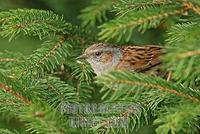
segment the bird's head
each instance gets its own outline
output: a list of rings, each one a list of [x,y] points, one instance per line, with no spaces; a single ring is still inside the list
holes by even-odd
[[[99,44],[94,44],[92,45],[88,48],[85,51],[82,55],[77,58],[80,59],[86,59],[91,65],[95,72],[95,73],[100,74],[103,72],[104,72],[111,69],[118,61],[120,56],[120,52],[119,48],[115,47],[112,46],[104,43],[97,43]]]

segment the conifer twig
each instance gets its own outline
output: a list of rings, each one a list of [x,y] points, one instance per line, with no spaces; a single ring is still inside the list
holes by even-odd
[[[18,61],[16,59],[12,58],[0,58],[0,62],[11,62]]]
[[[18,93],[14,91],[13,90],[13,89],[8,86],[4,84],[0,83],[0,89],[1,89],[7,93],[8,93],[12,95],[18,99],[26,104],[31,104],[31,101],[26,98]]]
[[[184,58],[191,57],[196,55],[200,55],[200,50],[192,50],[194,51],[190,51],[183,53],[182,53],[178,55],[177,54],[177,58],[181,59]]]
[[[56,52],[56,50],[58,50],[61,46],[62,48],[62,46],[66,39],[64,36],[62,36],[57,43],[58,44],[55,44],[53,48],[38,61],[36,61],[38,62],[30,66],[19,75],[20,77],[19,78],[25,74],[30,70],[36,68],[40,66],[40,64],[44,64],[44,61],[50,57],[53,57]]]
[[[114,80],[113,83],[123,83],[128,85],[132,85],[137,86],[135,85],[140,86],[144,86],[158,89],[166,92],[171,93],[176,95],[190,100],[197,103],[200,103],[200,100],[194,97],[187,94],[185,94],[178,92],[177,91],[173,89],[169,89],[169,88],[158,85],[148,83],[138,82],[131,81],[125,80]]]

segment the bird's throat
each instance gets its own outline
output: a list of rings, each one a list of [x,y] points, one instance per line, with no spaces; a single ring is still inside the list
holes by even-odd
[[[113,70],[120,61],[122,57],[122,55],[119,49],[117,48],[113,51],[112,60],[110,60],[107,62],[97,62],[99,63],[95,62],[89,61],[94,71],[97,75],[101,75],[108,72]]]

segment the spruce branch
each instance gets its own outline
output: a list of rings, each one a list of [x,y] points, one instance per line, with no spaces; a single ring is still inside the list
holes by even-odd
[[[110,95],[108,101],[111,101],[116,102],[117,100],[128,101],[132,101],[141,102],[145,107],[146,111],[150,110],[151,111],[153,115],[157,115],[161,114],[160,118],[164,117],[162,113],[167,113],[164,109],[172,106],[172,109],[177,108],[177,107],[173,105],[177,105],[177,101],[179,105],[187,103],[194,105],[199,105],[199,91],[196,90],[196,91],[192,89],[179,84],[175,84],[171,82],[166,81],[160,78],[158,78],[151,76],[147,76],[143,74],[137,74],[128,72],[117,71],[98,77],[97,82],[103,84],[110,89],[104,94],[110,93],[111,89],[115,89],[113,94],[111,91],[111,97]],[[170,129],[164,129],[170,125],[166,124],[165,128],[161,125],[160,127],[162,128],[158,133],[164,132]],[[191,106],[191,110],[186,109],[186,112],[190,111],[191,113],[193,106]],[[174,116],[168,121],[174,121]],[[188,115],[191,120],[191,118],[195,119],[195,116],[194,118]],[[161,121],[166,122],[166,118]],[[176,114],[178,119],[179,114]],[[160,122],[155,124],[160,125]],[[136,91],[134,93],[130,92],[132,91]],[[190,123],[194,122],[192,119]],[[172,122],[171,126],[174,127]],[[116,98],[118,95],[118,99]],[[178,127],[178,129],[180,128],[182,127]],[[180,123],[179,126],[181,125]],[[130,126],[129,129],[130,131]]]
[[[113,10],[117,12],[117,16],[120,16],[121,17],[129,13],[130,12],[141,10],[145,10],[149,8],[154,8],[158,7],[162,5],[174,4],[175,2],[171,0],[119,0],[118,2],[114,3],[113,8],[114,8]]]
[[[115,39],[116,38],[118,42],[119,40],[120,42],[121,38],[125,38],[127,42],[128,41],[130,40],[134,27],[135,29],[138,25],[138,30],[140,31],[144,31],[148,29],[153,27],[157,27],[163,19],[165,19],[171,16],[184,14],[183,13],[189,9],[181,6],[167,6],[164,5],[158,9],[163,9],[159,11],[161,12],[156,11],[158,10],[157,8],[153,9],[149,9],[142,11],[132,12],[124,16],[108,22],[98,27],[102,30],[101,31],[98,35],[100,40],[105,40],[107,41],[114,38]]]
[[[6,101],[0,103],[2,103],[0,110],[4,113],[6,110],[13,109],[10,111],[14,112],[17,117],[25,123],[27,127],[27,131],[31,132],[44,133],[59,133],[57,134],[66,133],[65,128],[67,124],[65,118],[60,116],[62,115],[61,114],[47,104],[46,103],[46,101],[50,103],[50,105],[56,106],[52,104],[59,103],[61,103],[59,99],[64,103],[74,102],[78,102],[76,100],[76,93],[73,88],[56,78],[49,77],[48,81],[39,82],[40,85],[34,85],[34,87],[30,85],[27,85],[30,87],[24,87],[22,86],[18,83],[18,88],[26,88],[26,95],[27,95],[32,99],[31,103],[20,94],[15,92],[10,88],[2,84],[0,84],[0,88],[1,88],[7,92],[10,96],[6,97],[5,98],[5,94],[0,93],[0,98],[6,99]],[[12,82],[6,77],[2,75],[2,77],[0,77],[0,81],[10,83]],[[45,103],[46,104],[41,104],[41,99],[46,99],[44,103]],[[53,84],[54,88],[50,93],[49,91],[52,87]],[[47,93],[45,89],[44,87],[49,90],[48,91]],[[12,86],[16,87],[16,85],[12,84]],[[2,78],[3,76],[5,79],[4,81]],[[17,80],[16,83],[21,81]],[[33,82],[29,82],[33,84],[35,83]],[[51,86],[49,85],[51,82]]]
[[[148,90],[152,89],[153,90],[158,90],[162,92],[165,92],[172,95],[183,98],[195,103],[199,103],[200,102],[199,97],[200,97],[198,91],[194,91],[189,88],[184,87],[181,85],[175,85],[160,78],[159,78],[148,76],[141,74],[135,74],[127,72],[123,72],[119,71],[120,72],[114,72],[103,76],[98,78],[98,83],[102,83],[112,88],[113,87],[117,87],[120,89],[124,87],[128,88],[131,90],[132,87],[136,87],[139,88],[144,87],[144,89]]]
[[[91,6],[84,8],[86,9],[81,10],[81,14],[78,18],[82,20],[82,25],[85,26],[89,26],[91,27],[96,25],[98,21],[100,23],[101,23],[105,20],[107,20],[106,13],[110,8],[111,10],[111,8],[113,1],[114,0],[93,0]]]
[[[200,55],[199,50],[199,40],[198,35],[200,34],[200,30],[199,29],[200,25],[196,22],[188,22],[184,23],[178,24],[169,29],[168,33],[168,37],[166,41],[169,44],[166,48],[166,54],[163,58],[166,63],[166,68],[173,73],[172,78],[176,80],[179,83],[183,83],[191,86],[195,84],[195,80],[199,77],[199,72],[198,68],[200,67],[198,63]]]
[[[190,51],[177,55],[178,60],[179,59],[186,58],[194,56],[200,55],[200,50],[192,50],[194,51]]]
[[[76,88],[76,93],[78,98],[80,102],[87,102],[91,99],[92,95],[92,91],[93,91],[96,85],[93,84],[94,74],[90,66],[87,64],[83,62],[77,61],[76,60],[74,57],[77,57],[78,55],[76,56],[72,56],[68,57],[65,63],[64,64],[63,68],[65,71],[63,72],[67,83],[72,86]],[[78,52],[75,51],[78,50],[81,48],[77,49],[79,48],[75,49],[72,49],[76,52],[70,52],[72,53],[81,53],[78,51]]]
[[[49,71],[50,72],[54,70],[57,66],[58,65],[64,62],[66,57],[68,57],[70,54],[69,49],[70,51],[71,45],[66,41],[66,37],[62,36],[57,36],[53,38],[45,42],[44,41],[43,47],[42,47],[35,51],[35,53],[29,56],[25,61],[24,65],[21,66],[21,74],[18,76],[21,77],[26,74],[31,74],[35,72],[37,72],[38,75]]]
[[[16,61],[16,59],[10,58],[2,58],[1,57],[0,62],[12,62]]]
[[[10,95],[14,97],[16,99],[27,105],[31,104],[31,102],[28,98],[23,95],[25,95],[24,92],[19,93],[21,92],[19,91],[22,91],[23,86],[21,86],[21,83],[17,81],[17,82],[13,80],[11,80],[13,79],[9,77],[7,72],[3,70],[0,70],[0,87],[5,93]]]
[[[21,109],[22,108],[28,104],[26,103],[25,105],[25,102],[19,98],[17,95],[17,97],[9,93],[4,91],[1,86],[0,90],[1,88],[0,93],[0,112],[2,116],[3,114],[6,118],[7,119],[16,118],[18,115]]]
[[[101,23],[107,19],[106,13],[113,7],[117,17],[100,26],[99,39],[107,41],[113,39],[130,41],[133,30],[137,28],[141,32],[158,27],[164,20],[181,16],[179,22],[186,20],[184,23],[176,24],[168,30],[166,52],[163,57],[164,61],[164,68],[172,74],[171,81],[167,81],[162,78],[131,72],[116,71],[97,77],[97,84],[93,83],[94,77],[92,69],[88,64],[75,62],[75,57],[79,55],[88,45],[96,41],[96,37],[82,28],[73,26],[65,22],[63,18],[50,11],[46,11],[34,9],[20,9],[0,12],[0,36],[7,37],[11,40],[16,38],[22,35],[37,36],[41,39],[46,39],[41,48],[37,49],[34,53],[26,57],[8,53],[0,53],[0,72],[0,113],[11,113],[16,117],[24,122],[27,132],[34,133],[43,133],[58,134],[69,133],[70,129],[67,118],[62,115],[59,110],[63,104],[97,101],[113,102],[115,103],[119,101],[124,104],[127,102],[140,102],[141,108],[136,110],[126,109],[111,117],[104,115],[88,115],[101,122],[90,129],[84,128],[87,132],[93,131],[99,133],[123,133],[131,132],[149,121],[149,115],[157,120],[153,122],[158,125],[157,133],[193,133],[198,132],[199,122],[199,112],[200,94],[199,90],[200,62],[199,38],[200,30],[199,26],[200,4],[199,0],[122,0],[118,1],[108,0],[95,0],[92,5],[83,10],[80,16],[84,26],[94,26],[98,23]],[[112,127],[112,122],[119,122],[119,118],[129,118],[129,125],[124,129],[120,129]],[[62,74],[53,73],[60,68]],[[0,129],[0,132],[13,133],[9,131]],[[79,130],[72,129],[74,133],[79,132]],[[103,89],[97,94],[100,88]],[[172,21],[177,23],[177,19]],[[103,99],[99,100],[95,97]]]
[[[29,86],[30,93],[28,94],[33,94],[38,97],[35,98],[42,100],[42,101],[47,103],[54,108],[56,108],[58,111],[61,106],[62,105],[70,103],[77,103],[78,101],[78,97],[76,93],[76,89],[63,81],[56,77],[48,76],[48,77],[34,81],[30,87]]]
[[[26,98],[20,94],[16,92],[12,91],[14,90],[12,89],[8,86],[4,84],[0,83],[0,89],[1,89],[7,93],[12,95],[13,96],[14,96],[19,100],[25,103],[26,104],[30,104],[31,102]]]
[[[91,130],[92,130],[95,132],[102,132],[111,133],[119,132],[123,133],[127,132],[131,133],[133,129],[136,130],[140,127],[145,124],[148,124],[148,120],[146,114],[147,111],[139,104],[131,104],[135,106],[136,107],[130,107],[126,109],[124,109],[115,115],[110,117],[101,119],[98,124],[90,129]],[[141,121],[144,120],[144,122]]]
[[[73,69],[72,76],[81,81],[91,82],[92,81],[94,76],[93,71],[90,65],[80,62],[82,63],[77,64],[73,64],[72,69]]]
[[[17,131],[13,132],[9,131],[11,130],[1,128],[0,130],[0,134],[19,134]]]
[[[10,112],[15,113],[15,117],[19,118],[22,122],[24,122],[27,128],[27,131],[32,133],[34,132],[41,133],[46,133],[59,134],[66,133],[66,132],[65,128],[67,124],[65,118],[61,116],[62,115],[47,105],[45,104],[36,104],[36,100],[35,102],[27,105],[24,105],[24,101],[22,104],[16,101],[16,98],[10,99],[9,97],[10,102],[8,101],[8,97],[6,97],[4,102],[1,102],[0,100],[1,105],[1,109],[0,107],[1,112],[7,112],[7,114],[9,117],[8,112]],[[3,98],[2,94],[1,92],[0,98]]]
[[[95,88],[95,85],[94,84],[82,81],[79,81],[79,82],[76,89],[77,89],[77,94],[79,98],[79,101],[82,102],[90,102],[93,94],[92,94]]]
[[[126,86],[120,87],[110,87],[109,85],[109,88],[104,86],[101,91],[103,94],[101,99],[106,102],[113,102],[113,103],[117,101],[127,102],[139,102],[144,106],[146,110],[154,111],[158,108],[161,103],[168,104],[173,104],[174,102],[174,100],[179,101],[180,101],[180,98],[173,98],[169,96],[171,95],[164,92],[160,93],[160,92],[161,91],[152,89],[153,90],[146,90],[146,88],[145,87],[141,87],[139,88],[136,86],[131,86],[130,88],[124,87]]]
[[[191,40],[192,40],[197,37],[197,36],[200,32],[199,28],[200,26],[197,22],[187,22],[183,23],[177,24],[173,26],[169,29],[167,35],[168,33],[168,39],[167,37],[166,41],[169,45],[173,44],[177,42],[181,42],[185,41],[187,42]]]
[[[8,70],[20,62],[20,60],[24,59],[23,58],[23,55],[19,53],[15,53],[7,51],[4,51],[0,52],[0,65],[1,69],[6,69]]]
[[[41,39],[51,34],[62,33],[64,33],[65,30],[70,28],[72,26],[71,25],[65,22],[62,17],[59,16],[50,11],[39,10],[35,9],[15,9],[17,10],[13,10],[5,11],[0,13],[0,24],[1,24],[0,28],[1,30],[0,35],[4,37],[9,37],[9,40],[15,39],[21,35],[26,35],[37,36]]]
[[[26,123],[26,127],[28,132],[33,133],[42,133],[55,134],[59,134],[68,133],[66,132],[70,130],[66,130],[67,125],[65,117],[64,117],[54,109],[45,104],[37,104],[37,103],[30,105],[30,106],[23,109],[19,116],[20,119]]]
[[[199,130],[198,124],[199,118],[200,108],[198,104],[193,104],[186,102],[186,103],[179,105],[178,105],[175,107],[171,107],[161,112],[160,113],[158,117],[154,122],[154,124],[159,125],[156,131],[159,134],[168,134],[169,132],[172,133],[198,133],[198,128]]]

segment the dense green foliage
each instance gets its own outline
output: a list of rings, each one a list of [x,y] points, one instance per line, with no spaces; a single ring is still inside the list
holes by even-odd
[[[27,56],[19,53],[4,51],[0,52],[0,113],[7,119],[14,119],[23,124],[24,129],[23,133],[53,134],[74,133],[80,132],[85,133],[131,133],[136,131],[153,120],[153,123],[156,127],[156,133],[160,134],[177,133],[199,133],[200,121],[200,51],[199,43],[200,39],[200,4],[199,0],[97,0],[93,0],[89,6],[82,10],[78,18],[83,22],[78,26],[66,21],[63,17],[51,11],[35,9],[14,9],[0,12],[0,37],[4,37],[10,41],[14,41],[18,38],[31,36],[36,37],[43,42],[41,46],[31,54]],[[170,73],[170,79],[166,80],[162,78],[138,73],[119,71],[111,72],[102,76],[96,77],[88,63],[84,62],[77,62],[76,58],[89,46],[94,42],[107,42],[115,44],[132,44],[136,42],[135,37],[140,34],[140,40],[143,40],[143,35],[148,36],[165,47],[166,54],[162,57],[163,63],[162,68]],[[87,106],[88,103],[110,105],[111,111],[105,113],[94,111],[67,113],[69,103],[70,104]],[[70,126],[71,117],[78,117],[82,119],[93,119],[96,123],[87,127],[78,127]],[[128,104],[134,106],[113,112],[111,107],[119,103],[122,106]],[[19,132],[12,130],[1,128],[0,133],[5,134],[14,134]],[[127,119],[123,123],[128,125],[116,127],[113,123],[122,121],[119,119]],[[158,30],[163,37],[154,39],[151,35],[155,34],[155,30]],[[146,45],[140,43],[137,45]]]

